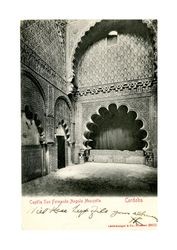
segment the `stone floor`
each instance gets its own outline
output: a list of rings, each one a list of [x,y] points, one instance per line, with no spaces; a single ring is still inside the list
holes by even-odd
[[[79,196],[86,195],[95,196],[97,195],[108,196],[114,195],[118,196],[137,195],[152,196],[157,194],[157,169],[149,167],[144,165],[137,164],[96,163],[84,163],[86,164],[75,165],[66,167],[55,172],[53,172],[46,176],[33,180],[22,185],[22,193],[24,196],[31,195],[31,196],[36,195],[44,196],[51,195],[53,196],[58,195],[72,195]]]

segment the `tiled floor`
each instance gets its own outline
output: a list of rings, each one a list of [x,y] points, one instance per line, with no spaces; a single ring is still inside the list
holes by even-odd
[[[23,195],[78,195],[87,195],[94,196],[99,195],[106,196],[117,195],[115,196],[136,195],[140,195],[151,196],[157,194],[157,169],[149,167],[144,165],[128,164],[104,163],[84,163],[86,164],[75,165],[67,167],[51,173],[47,176],[42,177],[29,182],[22,185],[22,189]]]

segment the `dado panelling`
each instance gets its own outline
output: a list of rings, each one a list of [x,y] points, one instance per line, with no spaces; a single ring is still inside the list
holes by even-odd
[[[121,34],[117,36],[117,44],[109,46],[107,44],[107,38],[101,40],[92,45],[85,53],[82,57],[77,71],[76,80],[78,87],[101,85],[110,83],[122,82],[136,79],[153,78],[153,50],[151,42],[148,38],[145,40],[141,37],[135,35],[125,34]]]

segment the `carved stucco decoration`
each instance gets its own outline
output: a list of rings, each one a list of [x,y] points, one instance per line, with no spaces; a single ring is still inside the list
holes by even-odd
[[[89,87],[81,87],[77,90],[75,94],[77,98],[83,98],[87,97],[89,98],[93,98],[94,94],[96,96],[102,97],[104,93],[105,98],[107,96],[111,96],[115,94],[117,96],[121,96],[142,93],[148,93],[152,91],[156,91],[156,85],[153,85],[153,81],[152,78],[145,78],[147,79],[139,80],[135,80],[127,81],[119,83],[106,84],[99,86],[92,86],[88,88]]]
[[[71,53],[70,58],[71,61],[69,62],[68,67],[68,72],[69,70],[68,77],[68,81],[70,81],[71,82],[76,73],[75,71],[77,67],[77,64],[80,58],[78,58],[79,53],[80,50],[82,53],[82,47],[86,46],[87,47],[90,45],[84,44],[87,39],[87,37],[89,41],[89,36],[92,32],[98,28],[99,28],[99,24],[100,24],[107,21],[107,24],[110,20],[97,20],[92,23],[89,23],[86,30],[85,28],[82,33],[79,34],[77,41],[74,46]],[[157,24],[156,20],[136,20],[139,22],[143,23],[150,31],[153,37],[154,43],[154,52],[155,62],[157,58],[157,45],[156,40],[157,42],[156,36],[157,28]],[[124,21],[122,20],[112,20],[114,22],[114,23]],[[93,38],[93,39],[91,43],[94,43],[94,39],[96,39],[95,37],[91,35]],[[128,20],[131,21],[137,21],[135,20]]]
[[[59,75],[66,80],[66,24],[66,20],[25,20],[21,22],[21,40],[30,48],[44,61]]]
[[[129,81],[134,79],[138,80],[143,79],[153,78],[153,51],[151,43],[148,39],[143,41],[143,38],[128,34],[120,34],[117,38],[118,40],[116,45],[112,46],[107,46],[107,39],[103,39],[95,43],[89,48],[87,50],[82,57],[79,63],[77,71],[76,79],[75,79],[79,88],[87,86],[91,87],[106,84],[123,83],[118,85],[124,87],[125,87],[125,81]],[[131,88],[131,83],[128,87]],[[126,85],[129,85],[127,82]]]
[[[22,41],[21,42],[21,63],[22,63],[33,70],[47,80],[53,84],[59,89],[60,89],[65,92],[67,87],[67,83],[61,76],[57,74],[57,72],[50,67],[40,56],[27,45]]]

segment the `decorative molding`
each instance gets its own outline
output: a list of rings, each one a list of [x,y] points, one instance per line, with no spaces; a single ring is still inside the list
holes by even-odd
[[[60,89],[65,92],[66,90],[67,84],[66,80],[65,80],[59,75],[44,61],[28,46],[22,41],[21,42],[21,62],[30,68],[31,68],[37,73],[47,80],[52,83],[59,89]]]
[[[146,78],[148,79],[144,79],[138,80],[140,79],[135,80],[117,83],[111,83],[108,85],[102,85],[90,87],[91,88],[83,87],[79,88],[76,92],[76,96],[83,96],[92,95],[96,95],[100,93],[118,92],[123,94],[123,95],[139,93],[145,92],[149,92],[152,90],[152,86],[156,84],[156,82],[154,82],[152,78]]]

